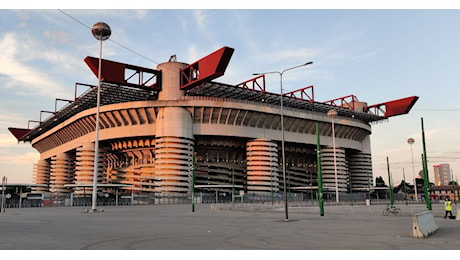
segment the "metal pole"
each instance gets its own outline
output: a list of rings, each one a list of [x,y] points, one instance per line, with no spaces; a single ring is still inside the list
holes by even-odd
[[[336,199],[337,204],[339,201],[338,181],[337,176],[337,167],[336,152],[335,135],[334,121],[334,117],[330,117],[332,118],[332,132],[333,150],[334,167],[335,181]]]
[[[319,122],[316,122],[316,126],[317,144],[317,175],[318,181],[317,179],[318,185],[318,196],[320,211],[320,216],[324,216],[324,205],[323,196],[322,177],[321,157],[321,156],[320,133]]]
[[[388,177],[389,185],[388,183],[389,188],[390,204],[392,207],[394,203],[393,193],[392,184],[390,169],[388,156],[387,159],[387,163]]]
[[[370,207],[371,199],[371,190],[370,185],[371,187],[370,182],[370,177],[369,173],[367,177],[368,185],[368,193],[369,205]]]
[[[116,206],[118,206],[118,198],[119,194],[118,196],[119,190],[120,189],[116,188],[116,192],[115,201]]]
[[[425,136],[424,129],[423,118],[421,118],[422,137],[423,149],[423,156],[422,154],[423,160],[423,166],[424,180],[424,184],[425,200],[427,207],[428,210],[432,210],[431,203],[430,193],[429,188],[429,180],[427,162],[426,149]]]
[[[253,73],[253,75],[269,74],[273,74],[275,73],[280,75],[280,108],[281,120],[281,124],[282,140],[281,138],[282,146],[282,163],[283,181],[284,181],[283,185],[284,191],[285,213],[285,221],[288,221],[288,211],[287,190],[287,186],[286,188],[287,182],[286,178],[285,157],[284,141],[285,137],[284,132],[284,128],[283,95],[283,84],[282,84],[284,72],[301,67],[312,64],[314,62],[308,62],[303,64],[286,69],[280,72],[276,71],[275,72],[259,73]]]
[[[354,201],[352,189],[352,183],[351,174],[349,175],[350,191],[350,202],[353,207],[353,201]]]
[[[234,174],[234,170],[232,167],[232,205],[234,205],[234,197],[235,185]]]
[[[416,202],[418,202],[418,197],[417,184],[415,170],[414,162],[413,151],[413,146],[412,148],[413,142],[413,138],[411,142],[410,141],[411,152],[412,162],[412,166],[414,182],[415,192]]]
[[[273,186],[273,171],[271,171],[270,173],[270,177],[271,193],[271,205],[275,204],[274,203],[274,199]]]
[[[404,180],[403,186],[404,196],[406,197],[404,197],[406,205],[408,205],[408,201],[407,196],[406,187],[405,172],[403,167],[403,182]]]
[[[192,205],[192,212],[195,212],[195,195],[194,197],[195,189],[195,149],[196,148],[192,147],[192,185],[191,189]]]
[[[93,180],[92,203],[92,210],[93,212],[97,211],[96,207],[97,203],[97,191],[98,171],[99,149],[99,131],[100,109],[100,99],[101,77],[101,68],[102,46],[102,37],[100,40],[100,51],[99,55],[98,74],[97,98],[97,107],[96,118],[95,141],[94,164]]]
[[[5,190],[6,182],[6,178],[4,175],[2,178],[2,193],[1,204],[0,213],[3,212],[5,212]]]
[[[285,155],[285,143],[284,122],[283,101],[283,87],[282,80],[284,71],[280,73],[280,106],[281,122],[282,142],[282,162],[283,182],[283,189],[285,205],[285,221],[288,221],[288,203],[287,198],[288,200],[287,193],[287,183],[286,176]]]

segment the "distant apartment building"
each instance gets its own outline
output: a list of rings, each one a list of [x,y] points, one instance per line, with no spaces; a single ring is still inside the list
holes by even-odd
[[[434,170],[435,184],[437,186],[441,186],[448,185],[451,180],[452,180],[451,175],[450,165],[448,164],[441,164],[437,165],[433,165]]]

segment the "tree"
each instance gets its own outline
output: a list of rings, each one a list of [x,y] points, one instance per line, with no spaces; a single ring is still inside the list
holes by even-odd
[[[407,183],[403,180],[402,180],[400,184],[396,187],[393,189],[394,193],[404,192],[409,193],[413,188],[413,186]]]
[[[375,180],[376,186],[377,187],[387,187],[387,184],[386,186],[385,182],[381,176],[377,177],[376,178],[376,182]]]

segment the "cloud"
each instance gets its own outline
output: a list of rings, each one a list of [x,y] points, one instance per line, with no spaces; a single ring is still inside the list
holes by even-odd
[[[62,43],[65,43],[69,41],[69,36],[67,33],[60,31],[52,31],[46,30],[44,33],[45,36],[52,39]]]
[[[16,147],[17,145],[17,141],[13,135],[11,134],[0,134],[0,147]]]
[[[0,148],[0,167],[2,170],[3,176],[7,177],[9,183],[28,182],[32,182],[33,172],[33,166],[37,161],[40,157],[38,152],[33,151],[32,152],[33,148],[28,148],[24,151],[24,147],[20,147],[8,149]]]
[[[12,152],[6,155],[6,151],[2,151],[0,154],[0,158],[1,164],[6,165],[30,165],[37,161],[40,158],[39,153],[35,152],[28,152],[24,153]]]
[[[258,58],[260,60],[262,60],[267,63],[282,63],[287,60],[292,61],[301,60],[305,62],[313,60],[314,58],[320,55],[323,51],[318,48],[302,48],[298,49],[276,48],[275,51],[263,52],[259,53]]]
[[[378,54],[384,51],[384,48],[380,48],[378,49],[373,50],[363,53],[361,53],[357,55],[352,58],[352,61],[361,61],[366,60],[373,56]]]
[[[193,62],[199,59],[200,58],[198,52],[196,48],[196,46],[192,45],[188,48],[187,53],[188,51],[188,58],[190,62]]]
[[[425,139],[430,138],[434,138],[438,136],[445,137],[446,132],[447,133],[451,133],[451,129],[445,128],[436,128],[438,129],[433,129],[425,130]]]
[[[205,29],[206,19],[207,15],[202,11],[204,10],[195,10],[193,11],[193,15],[196,25],[197,25],[199,30],[202,31],[206,30]]]
[[[40,48],[35,46],[34,42],[18,40],[19,36],[11,32],[9,32],[2,35],[0,39],[0,49],[2,50],[0,53],[0,73],[6,76],[7,80],[2,83],[3,87],[10,88],[16,87],[18,92],[28,92],[37,95],[51,96],[68,94],[53,78],[49,77],[50,71],[46,70],[46,66],[30,66],[25,62],[31,59],[40,59],[40,57],[46,57],[45,60],[56,59],[52,52],[47,52],[41,53]],[[37,56],[37,53],[40,53],[45,56]],[[43,72],[35,67],[45,70]],[[32,54],[28,57],[27,53],[31,53]]]
[[[147,17],[149,13],[149,11],[147,10],[134,10],[135,13],[135,17],[139,19],[143,19]]]

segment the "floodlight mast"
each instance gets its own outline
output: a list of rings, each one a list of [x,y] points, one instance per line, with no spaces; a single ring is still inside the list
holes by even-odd
[[[414,159],[413,154],[413,150],[412,146],[415,142],[416,141],[412,138],[408,138],[408,140],[407,141],[411,148],[411,151],[412,167],[414,181],[415,199],[418,204],[418,198],[417,183],[417,179],[415,173]]]
[[[97,106],[95,132],[95,138],[94,165],[93,180],[92,203],[92,212],[97,212],[96,205],[97,207],[97,189],[98,173],[99,149],[99,132],[100,110],[100,100],[101,78],[101,72],[102,50],[102,42],[110,38],[111,32],[110,26],[103,22],[98,22],[92,26],[92,33],[95,39],[97,39],[100,43],[99,54],[98,75],[97,98]]]

